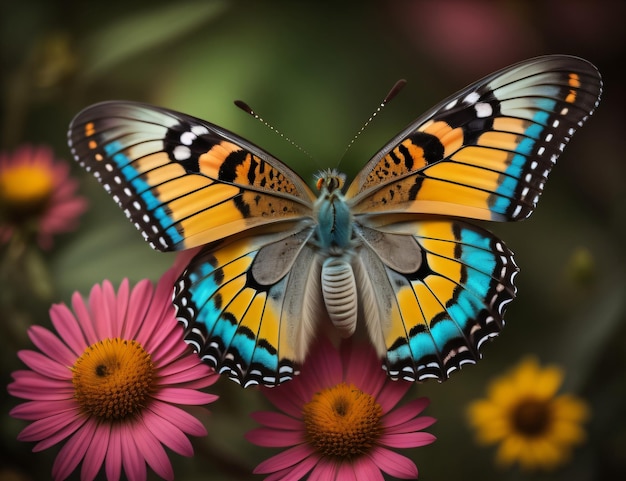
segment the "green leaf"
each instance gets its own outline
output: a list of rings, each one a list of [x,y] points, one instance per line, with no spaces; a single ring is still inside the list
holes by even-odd
[[[85,42],[84,56],[85,62],[82,73],[86,79],[96,76],[120,63],[151,49],[189,33],[204,24],[216,18],[225,10],[227,2],[220,0],[215,0],[208,2],[196,2],[175,3],[156,9],[152,5],[149,10],[127,17],[97,32]]]

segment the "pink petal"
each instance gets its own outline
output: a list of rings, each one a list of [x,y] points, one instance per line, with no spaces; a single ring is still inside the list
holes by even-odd
[[[256,474],[262,473],[260,474],[270,473],[294,466],[295,465],[310,457],[316,457],[312,448],[306,444],[295,446],[276,455],[260,463],[253,471]]]
[[[204,426],[200,421],[190,414],[183,410],[175,406],[174,406],[157,401],[150,404],[149,409],[155,414],[160,417],[167,420],[176,426],[185,433],[194,436],[203,436],[207,434],[206,428]]]
[[[14,407],[9,414],[13,417],[24,420],[31,421],[42,419],[57,414],[66,412],[75,413],[72,415],[77,415],[80,409],[76,401],[72,398],[62,400],[41,402],[42,401],[30,401],[24,402]]]
[[[413,419],[427,407],[429,403],[429,399],[425,397],[414,399],[390,412],[384,417],[384,422],[386,426],[394,426],[403,424]],[[431,423],[426,425],[426,427],[434,422],[434,419]]]
[[[355,475],[355,479],[362,481],[384,481],[384,478],[380,470],[370,458],[366,456],[361,457],[356,459],[353,464],[353,467]]]
[[[106,302],[103,290],[107,285],[110,286],[110,282],[105,280],[101,285],[98,284],[94,285],[90,291],[88,303],[93,325],[97,340],[98,341],[109,338],[115,338],[118,333],[113,333],[111,327],[111,306]]]
[[[91,320],[91,315],[80,293],[75,292],[72,295],[72,311],[74,314],[73,318],[75,319],[85,339],[85,345],[89,346],[100,340],[97,335]],[[68,322],[67,318],[65,322]]]
[[[72,377],[72,372],[68,367],[58,363],[58,362],[36,351],[22,350],[17,353],[20,360],[31,369],[42,376],[57,380],[61,380],[67,383]]]
[[[301,377],[293,380],[286,384],[273,388],[263,388],[262,391],[267,399],[278,409],[295,418],[301,417],[302,408],[303,404],[311,400],[311,394],[305,391],[304,386],[307,381],[303,382]]]
[[[176,404],[191,405],[204,405],[213,402],[217,399],[216,395],[194,390],[182,388],[164,387],[154,393],[154,398],[158,399],[164,402],[168,402]]]
[[[304,443],[306,442],[303,432],[289,431],[278,431],[274,429],[262,428],[256,428],[244,434],[247,440],[256,445],[266,447],[286,447]]]
[[[128,279],[123,279],[120,286],[120,292],[126,294],[125,298],[123,295],[117,296],[114,288],[111,282],[107,280],[103,281],[100,290],[100,309],[96,309],[93,303],[90,306],[96,320],[97,329],[102,329],[105,334],[101,339],[120,337],[123,331],[123,325],[124,317],[118,316],[118,312],[123,308],[124,313],[127,304],[129,291],[128,286]]]
[[[418,471],[416,465],[408,458],[387,449],[378,447],[376,448],[368,455],[373,461],[379,469],[392,476],[403,479],[416,479],[418,476]]]
[[[209,367],[208,365],[200,364],[197,357],[190,355],[186,355],[185,357],[177,359],[176,361],[160,368],[158,372],[159,376],[159,382],[163,384],[173,383],[180,383],[196,381],[200,377],[212,378],[206,382],[211,384],[215,383],[220,378]],[[184,342],[181,338],[180,342]]]
[[[134,439],[137,447],[145,460],[155,473],[166,480],[172,480],[174,477],[173,469],[169,459],[163,447],[142,422],[136,422],[132,427],[134,434]]]
[[[122,463],[122,451],[121,430],[120,425],[110,425],[109,440],[107,448],[107,453],[105,461],[105,467],[106,479],[109,481],[118,481],[121,475]]]
[[[81,480],[94,479],[97,475],[107,455],[107,448],[110,438],[111,425],[105,422],[98,425],[94,432],[93,439],[89,448],[85,454],[81,470]]]
[[[50,307],[49,313],[52,323],[59,336],[63,341],[62,345],[57,348],[60,354],[63,347],[69,351],[63,355],[62,359],[69,365],[73,364],[78,356],[80,356],[88,345],[82,331],[79,327],[78,321],[68,307],[64,304],[55,304]],[[56,357],[62,357],[58,353]],[[48,353],[51,357],[53,355]]]
[[[389,434],[394,434],[409,433],[413,432],[420,431],[432,425],[436,422],[435,418],[428,416],[419,416],[414,419],[398,423],[392,426],[388,426],[388,421],[383,417],[383,425],[385,428],[385,432]]]
[[[117,294],[111,283],[103,283],[103,286],[106,298],[106,302],[110,304],[112,317],[109,321],[111,330],[114,335],[124,339],[135,339],[135,331],[131,327],[134,322],[142,322],[142,317],[138,320],[127,316],[130,292],[129,280],[126,278],[121,281]],[[143,280],[136,284],[136,289],[143,284],[148,284],[149,288],[151,283],[147,280]]]
[[[355,341],[350,340],[343,342],[342,347],[343,361],[346,372],[344,378],[347,383],[352,383],[361,390],[377,398],[380,391],[387,380],[387,376],[382,369],[382,365],[371,344],[360,343]]]
[[[270,481],[272,479],[283,481],[298,481],[304,478],[308,472],[315,467],[318,461],[318,456],[310,456],[293,466],[275,473],[275,477],[271,475],[266,478],[266,481]],[[325,478],[329,480],[333,478]]]
[[[184,342],[182,326],[173,324],[173,318],[162,317],[160,322],[164,324],[160,330],[161,334],[158,338],[152,339],[146,347],[146,349],[150,349],[154,354],[154,361],[159,365],[165,365],[177,361],[180,357],[186,353],[194,356],[199,360],[197,354],[191,352],[189,346]]]
[[[193,455],[193,446],[185,434],[175,425],[166,419],[156,415],[151,410],[146,410],[144,413],[143,421],[147,430],[149,431],[153,437],[178,454],[189,457]]]
[[[261,412],[255,412],[251,414],[252,419],[261,424],[267,427],[285,430],[296,430],[301,431],[304,427],[302,421],[293,418],[284,414],[271,411],[265,411]]]
[[[84,418],[77,417],[67,412],[36,421],[25,427],[19,434],[17,438],[20,441],[40,441],[33,449],[33,451],[41,451],[53,445],[70,436],[81,428],[88,420]]]
[[[352,465],[349,461],[344,461],[339,464],[337,468],[337,473],[336,475],[337,479],[352,481],[357,481],[356,474]]]
[[[48,401],[61,400],[71,398],[74,394],[74,390],[71,384],[66,381],[55,380],[44,377],[39,374],[32,371],[24,371],[20,370],[12,373],[14,380],[7,388],[9,392],[12,396],[30,400]]]
[[[307,481],[316,481],[339,480],[344,480],[338,477],[338,473],[340,468],[341,462],[339,461],[328,460],[322,457],[314,466],[309,476]]]
[[[76,361],[77,355],[70,349],[55,335],[50,331],[40,326],[35,326],[29,327],[28,334],[31,340],[40,351],[50,358],[68,367],[73,365]],[[49,312],[52,317],[53,312],[60,310],[53,305]],[[83,346],[80,355],[86,346]],[[61,339],[65,339],[61,334]]]
[[[152,346],[149,342],[150,336],[150,332],[157,332],[161,331],[160,327],[155,329],[157,320],[146,316],[146,312],[150,309],[153,292],[153,286],[149,281],[145,280],[136,284],[131,293],[126,312],[123,313],[126,319],[126,324],[123,330],[123,336],[128,339],[137,339],[149,352],[153,352]],[[124,286],[128,289],[128,282]]]
[[[122,462],[126,476],[129,481],[145,481],[147,475],[145,461],[134,441],[134,435],[133,430],[125,423],[120,424],[120,434]]]
[[[64,479],[70,475],[78,465],[85,455],[90,446],[93,441],[94,434],[97,428],[95,420],[85,424],[83,428],[79,430],[71,437],[68,440],[59,452],[53,464],[52,473],[53,478],[58,479]],[[82,480],[85,481],[92,481],[90,480]]]
[[[335,349],[327,338],[321,337],[318,341],[313,344],[303,367],[301,376],[303,380],[302,383],[306,381],[306,385],[313,393],[342,382],[343,371],[339,352]]]
[[[413,384],[405,381],[393,381],[389,380],[379,394],[377,400],[383,409],[384,414],[392,410],[407,392]]]
[[[82,351],[76,350],[77,355],[81,355],[85,348],[90,345],[102,340],[97,334],[89,311],[83,299],[79,293],[75,292],[72,296],[72,310],[83,334],[85,339],[85,347],[83,347]],[[59,332],[58,326],[56,327]]]
[[[178,324],[175,318],[175,311],[171,301],[172,297],[173,285],[169,286],[167,294],[165,294],[163,284],[165,275],[158,283],[155,291],[151,290],[152,298],[147,310],[143,315],[144,321],[139,327],[138,337],[145,343],[146,348],[151,350],[151,352],[159,352],[159,356],[168,354],[170,350],[174,350],[178,356],[185,350],[186,345],[183,341],[183,336],[182,327],[178,330]],[[168,342],[173,339],[177,339],[184,344],[175,347]],[[160,329],[154,329],[149,326],[159,325]]]
[[[430,404],[430,400],[426,397],[421,397],[412,400],[392,411],[385,416],[387,420],[387,425],[392,426],[395,424],[402,424],[412,419],[424,410]]]
[[[380,444],[393,448],[407,448],[424,446],[432,443],[436,440],[435,436],[429,433],[421,432],[412,432],[414,433],[391,434],[385,434],[381,436],[379,440]]]

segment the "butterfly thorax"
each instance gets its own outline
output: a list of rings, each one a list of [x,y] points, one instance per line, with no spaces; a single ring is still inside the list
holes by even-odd
[[[341,255],[351,246],[352,228],[352,215],[343,195],[342,190],[345,180],[345,175],[334,170],[320,172],[317,181],[317,187],[319,191],[319,196],[315,203],[314,209],[317,222],[316,236],[320,249],[328,255]]]

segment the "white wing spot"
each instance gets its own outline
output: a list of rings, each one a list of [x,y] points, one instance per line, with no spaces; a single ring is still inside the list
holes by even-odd
[[[183,145],[179,145],[174,148],[173,152],[174,158],[178,161],[183,161],[189,159],[191,156],[191,152],[189,148],[189,147]]]
[[[204,135],[209,133],[209,130],[205,127],[201,125],[195,125],[191,127],[191,132],[197,136],[199,136]]]
[[[470,92],[463,100],[463,102],[469,104],[474,104],[480,99],[480,95],[476,92]]]
[[[181,143],[185,145],[191,145],[193,142],[197,137],[193,132],[187,132],[181,133],[180,139]]]
[[[485,118],[490,116],[493,114],[493,110],[492,106],[488,103],[482,102],[478,102],[480,103],[476,103],[475,108],[476,114],[478,118]]]
[[[454,99],[454,100],[450,102],[450,103],[445,106],[445,110],[449,110],[453,108],[457,105],[458,101],[458,99]]]

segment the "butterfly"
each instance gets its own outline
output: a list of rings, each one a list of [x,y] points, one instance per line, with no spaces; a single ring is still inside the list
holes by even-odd
[[[155,250],[166,251],[200,248],[174,286],[173,300],[186,340],[209,365],[242,385],[277,385],[293,378],[317,335],[352,336],[355,332],[367,333],[390,378],[412,381],[446,380],[454,370],[481,358],[480,346],[502,330],[504,311],[516,293],[514,281],[519,269],[504,242],[470,220],[515,221],[527,218],[535,208],[548,175],[567,142],[598,106],[602,87],[599,71],[586,60],[570,56],[552,55],[527,60],[491,74],[446,99],[409,124],[370,159],[346,188],[344,175],[333,169],[318,173],[315,193],[297,173],[266,151],[217,125],[168,109],[126,101],[103,102],[86,108],[72,120],[68,133],[70,149],[78,162],[95,176]]]

